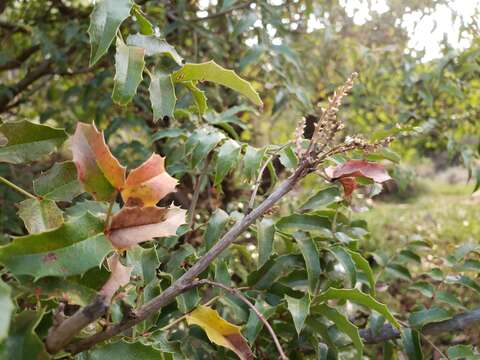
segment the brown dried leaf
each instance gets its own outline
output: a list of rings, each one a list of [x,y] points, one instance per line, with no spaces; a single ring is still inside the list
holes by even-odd
[[[107,259],[108,266],[111,272],[110,277],[104,285],[99,292],[100,295],[104,296],[107,301],[110,302],[113,296],[119,288],[128,284],[130,280],[130,277],[133,267],[127,267],[122,264],[119,259],[119,256],[116,252]]]

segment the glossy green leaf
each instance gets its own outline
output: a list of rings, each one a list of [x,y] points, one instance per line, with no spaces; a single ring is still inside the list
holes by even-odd
[[[199,136],[197,140],[198,140],[197,144],[193,150],[192,155],[192,168],[195,168],[202,160],[206,158],[209,153],[214,149],[221,140],[225,138],[225,135],[217,131],[202,131]]]
[[[367,278],[370,288],[370,292],[373,297],[375,296],[375,280],[372,269],[371,268],[369,263],[360,253],[353,251],[349,249],[346,249],[350,255],[353,261],[354,261],[357,268],[363,271],[363,272]]]
[[[142,74],[145,65],[144,58],[144,49],[140,47],[128,46],[119,40],[116,45],[115,66],[115,70],[114,87],[112,95],[113,101],[121,105],[125,105],[129,103],[135,95],[138,87],[143,78]]]
[[[0,279],[0,342],[7,337],[10,325],[11,316],[14,309],[14,305],[11,299],[11,290],[9,286]]]
[[[298,164],[298,159],[292,146],[288,146],[286,147],[280,151],[279,156],[279,160],[284,167],[291,170],[296,168]]]
[[[132,7],[132,1],[128,0],[96,0],[93,11],[90,16],[90,25],[88,31],[90,38],[91,47],[90,66],[93,66],[107,51],[116,35],[121,23],[130,15],[130,11]]]
[[[310,297],[307,293],[303,298],[297,299],[286,295],[285,298],[287,302],[287,307],[291,315],[298,335],[299,335],[303,328],[305,323],[305,321],[310,312]]]
[[[38,233],[59,227],[63,224],[63,214],[54,201],[48,200],[27,199],[18,204],[18,215],[23,221],[27,229],[30,234]]]
[[[161,351],[152,347],[143,344],[139,342],[130,343],[123,341],[118,341],[120,342],[109,343],[105,345],[96,347],[96,348],[89,350],[76,356],[75,360],[104,360],[108,359],[123,360],[136,360],[159,359],[163,358]]]
[[[332,308],[325,304],[321,304],[316,306],[312,308],[311,312],[317,314],[321,314],[334,323],[338,330],[339,330],[346,334],[351,340],[357,351],[357,359],[362,359],[363,353],[363,343],[360,337],[359,332],[357,327],[349,321],[347,317],[334,308]]]
[[[249,180],[256,179],[258,173],[260,169],[263,158],[266,150],[265,148],[257,149],[248,145],[246,151],[243,161],[243,172],[246,179]]]
[[[404,349],[407,356],[408,360],[423,360],[423,356],[420,337],[419,333],[416,331],[408,328],[403,330],[402,335],[402,340]]]
[[[350,287],[354,287],[356,283],[357,279],[357,274],[355,264],[349,252],[342,246],[334,246],[329,249],[334,255],[343,267],[348,277],[349,281]]]
[[[298,256],[292,255],[282,255],[282,256],[270,258],[262,267],[248,276],[248,284],[257,289],[268,289],[275,281],[291,272],[296,268],[302,268],[304,265],[302,260]]]
[[[324,207],[336,202],[342,201],[341,195],[338,187],[334,186],[330,186],[319,191],[312,197],[308,199],[306,203],[301,206],[301,210],[305,211],[306,210],[316,210],[322,207]]]
[[[202,115],[204,114],[208,107],[207,103],[207,99],[204,91],[200,90],[197,86],[196,82],[190,81],[192,82],[188,82],[184,83],[186,87],[190,90],[197,107],[199,114]]]
[[[308,280],[309,284],[309,292],[314,296],[317,292],[319,287],[319,283],[321,271],[320,258],[319,252],[317,247],[311,236],[303,232],[295,232],[293,235],[298,245],[304,259],[307,271]]]
[[[217,209],[210,218],[204,235],[205,243],[206,248],[209,249],[219,240],[229,220],[229,216],[226,212],[221,209]]]
[[[420,329],[424,326],[429,323],[439,322],[450,319],[451,317],[450,313],[446,310],[435,306],[433,308],[418,311],[411,313],[409,319],[410,324],[413,328]]]
[[[274,221],[269,218],[264,218],[259,222],[257,224],[257,230],[258,252],[258,258],[257,269],[262,267],[266,263],[270,257],[272,253],[275,230]]]
[[[107,202],[94,201],[88,200],[83,200],[85,201],[80,201],[76,203],[72,206],[66,209],[65,212],[69,218],[82,216],[88,212],[90,212],[98,217],[106,216],[107,211],[109,206]],[[114,212],[119,210],[118,206],[114,206]]]
[[[321,339],[324,344],[320,343],[322,345],[328,348],[327,351],[322,351],[321,354],[324,357],[320,357],[320,359],[329,360],[338,360],[338,350],[334,340],[332,337],[330,330],[329,332],[329,327],[317,318],[310,316],[307,320],[307,325],[312,329],[314,333],[318,334],[321,338]]]
[[[225,142],[218,150],[218,156],[216,165],[215,182],[216,186],[220,185],[223,180],[228,173],[232,170],[238,161],[241,149],[241,146],[235,141],[230,139]]]
[[[44,315],[44,311],[38,311],[24,310],[24,311],[12,318],[9,335],[3,343],[0,343],[0,358],[3,360],[45,360],[50,359],[44,347],[43,343],[35,332],[36,328]]]
[[[472,345],[456,345],[448,348],[447,353],[448,357],[452,360],[459,359],[468,359],[466,360],[473,359],[477,355],[476,359],[479,359],[480,357],[478,354],[476,355],[473,350]]]
[[[33,181],[33,185],[35,193],[45,199],[56,201],[70,201],[83,192],[80,184],[77,178],[77,172],[75,164],[70,161],[60,163],[56,163],[47,171]]]
[[[386,266],[386,272],[395,277],[399,278],[403,280],[409,281],[413,278],[412,277],[409,270],[404,266],[397,263],[393,263]]]
[[[292,233],[299,230],[308,232],[315,233],[319,232],[323,234],[325,230],[329,230],[331,228],[331,224],[327,217],[320,216],[316,215],[298,214],[294,214],[289,216],[281,218],[276,224],[277,230],[287,233]]]
[[[152,141],[157,141],[162,139],[169,138],[186,137],[188,133],[186,130],[179,128],[170,128],[168,129],[160,130],[155,133],[152,137]]]
[[[0,261],[13,273],[17,275],[25,274],[40,278],[46,276],[67,276],[82,273],[91,268],[99,265],[103,259],[112,249],[111,245],[103,233],[103,221],[88,212],[80,217],[76,217],[65,223],[59,228],[41,233],[15,238],[10,244],[0,247]]]
[[[239,77],[234,71],[225,69],[217,64],[213,61],[199,64],[194,64],[190,63],[186,64],[180,69],[174,72],[172,76],[174,82],[205,81],[214,82],[232,89],[245,96],[258,106],[262,106],[263,104],[258,94],[249,82]]]
[[[67,135],[63,129],[53,128],[46,125],[37,124],[27,121],[22,121],[18,122],[11,122],[0,124],[0,138],[3,146],[0,146],[0,162],[5,162],[14,164],[18,164],[37,160],[43,156],[51,153],[67,139]]]
[[[357,289],[341,289],[329,288],[328,290],[321,294],[315,301],[322,302],[333,299],[342,300],[348,300],[363,306],[372,310],[376,311],[382,315],[394,326],[400,329],[400,325],[396,320],[385,305],[379,302],[369,295],[364,293]]]
[[[130,35],[127,39],[127,44],[145,49],[145,55],[149,56],[156,55],[167,55],[172,59],[179,65],[183,65],[183,59],[177,52],[173,46],[172,46],[165,40],[156,36],[152,35],[151,36],[139,34]]]
[[[154,28],[150,21],[147,19],[145,15],[141,9],[139,5],[135,4],[133,6],[133,13],[138,24],[139,25],[140,33],[144,35],[153,35],[154,33]]]
[[[149,89],[149,94],[153,112],[154,121],[166,118],[173,118],[176,101],[175,89],[170,75],[161,71],[156,71],[151,78]]]

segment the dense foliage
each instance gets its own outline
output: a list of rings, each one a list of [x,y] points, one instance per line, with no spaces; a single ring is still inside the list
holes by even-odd
[[[406,54],[407,34],[396,22],[405,14],[436,6],[426,1],[390,1],[390,10],[361,25],[355,24],[342,3],[323,1],[269,2],[265,1],[175,2],[117,0],[77,1],[10,1],[0,4],[0,32],[7,47],[0,52],[0,116],[0,180],[2,184],[2,232],[0,252],[0,354],[2,359],[77,358],[248,359],[423,358],[477,358],[478,336],[462,329],[479,320],[479,244],[466,242],[442,254],[429,239],[414,237],[389,249],[365,249],[370,236],[367,222],[358,219],[352,210],[382,190],[382,184],[400,176],[396,163],[416,152],[437,156],[448,150],[450,162],[461,162],[474,177],[479,153],[478,99],[480,64],[478,30],[471,24],[462,24],[462,30],[473,37],[469,48],[459,53],[446,46],[443,59],[423,63],[413,54]],[[460,342],[447,332],[463,332]],[[322,25],[312,30],[310,21],[315,18]],[[447,338],[437,345],[438,334]]]

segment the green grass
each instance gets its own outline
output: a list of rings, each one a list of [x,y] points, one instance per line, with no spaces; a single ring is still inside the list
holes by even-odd
[[[457,245],[467,242],[478,242],[480,238],[480,196],[472,196],[473,184],[450,184],[437,180],[430,180],[421,182],[421,190],[418,195],[408,201],[400,202],[394,202],[374,201],[372,209],[366,212],[357,214],[356,217],[367,221],[372,235],[370,240],[366,244],[362,244],[368,250],[373,251],[380,248],[392,253],[413,237],[431,241],[433,245],[433,250],[437,256],[444,256]]]

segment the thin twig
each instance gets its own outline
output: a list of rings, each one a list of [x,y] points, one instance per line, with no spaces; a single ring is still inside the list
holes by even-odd
[[[194,190],[191,203],[190,205],[189,212],[188,226],[191,230],[193,228],[195,221],[195,216],[196,208],[200,192],[201,186],[202,180],[203,182],[203,177],[207,174],[210,161],[208,158],[206,161],[205,159],[205,164],[201,172],[197,177],[195,184]]]
[[[253,209],[256,196],[259,188],[261,184],[261,180],[264,172],[269,163],[271,162],[274,156],[274,154],[273,154],[269,156],[269,157],[265,162],[260,169],[252,191],[248,205],[246,212],[248,214]]]
[[[110,220],[112,215],[113,207],[115,203],[116,198],[118,194],[118,190],[116,190],[115,193],[110,201],[106,216],[105,223],[105,230],[108,230],[110,226]]]
[[[0,177],[0,182],[1,182],[7,185],[18,192],[30,198],[34,199],[38,199],[37,197],[25,190],[16,185],[5,178],[1,176]]]

